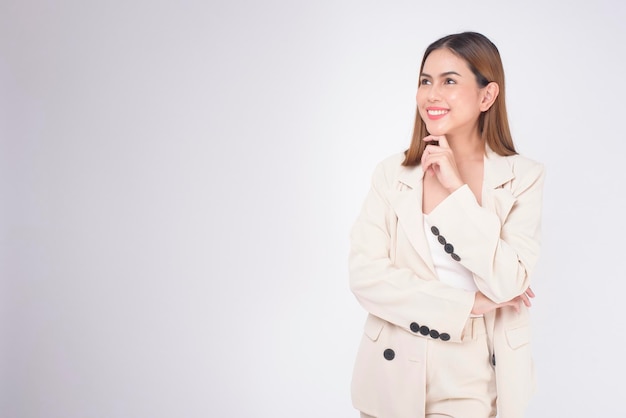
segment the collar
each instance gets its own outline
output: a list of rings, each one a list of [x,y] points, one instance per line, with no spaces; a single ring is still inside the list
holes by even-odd
[[[485,143],[484,172],[483,184],[486,188],[495,189],[514,178],[514,174],[507,158],[496,153]],[[418,188],[422,184],[424,174],[421,165],[409,167],[401,166],[398,177],[398,181],[413,189]]]
[[[484,162],[484,177],[483,182],[485,187],[494,189],[506,183],[514,178],[514,174],[508,158],[502,156],[496,153],[486,144],[486,150]]]

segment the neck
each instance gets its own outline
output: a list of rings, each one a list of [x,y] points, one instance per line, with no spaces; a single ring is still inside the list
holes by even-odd
[[[482,158],[485,150],[485,143],[478,132],[475,132],[471,135],[446,135],[446,138],[454,154],[456,160],[458,161],[470,159]]]

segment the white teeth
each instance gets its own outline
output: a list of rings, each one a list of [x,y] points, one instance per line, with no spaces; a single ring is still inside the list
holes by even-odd
[[[445,114],[449,111],[445,110],[428,110],[428,114],[436,116]]]

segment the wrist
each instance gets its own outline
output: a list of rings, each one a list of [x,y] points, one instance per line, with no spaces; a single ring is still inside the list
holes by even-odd
[[[459,179],[459,181],[454,183],[447,188],[448,192],[451,194],[458,190],[460,188],[466,184],[461,181]]]

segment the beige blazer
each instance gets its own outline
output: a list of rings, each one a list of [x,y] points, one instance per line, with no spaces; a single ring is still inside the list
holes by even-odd
[[[421,167],[402,167],[403,154],[398,154],[380,163],[373,176],[371,188],[351,233],[351,250],[349,260],[351,290],[368,314],[354,369],[352,384],[352,400],[355,408],[379,418],[415,418],[424,416],[424,365],[426,341],[435,337],[450,344],[458,343],[474,302],[474,293],[451,287],[439,281],[435,272],[428,244],[423,225],[422,200],[423,173]],[[543,165],[518,155],[503,158],[487,148],[484,163],[484,174],[481,207],[467,185],[462,186],[436,207],[429,215],[430,221],[449,245],[450,255],[472,272],[477,287],[494,302],[505,302],[523,293],[528,286],[539,255],[541,214],[544,171]],[[485,315],[497,383],[499,418],[521,418],[534,388],[534,373],[531,355],[528,311],[523,305],[520,314],[507,307]],[[392,349],[395,356],[389,361],[384,354],[386,349]]]

